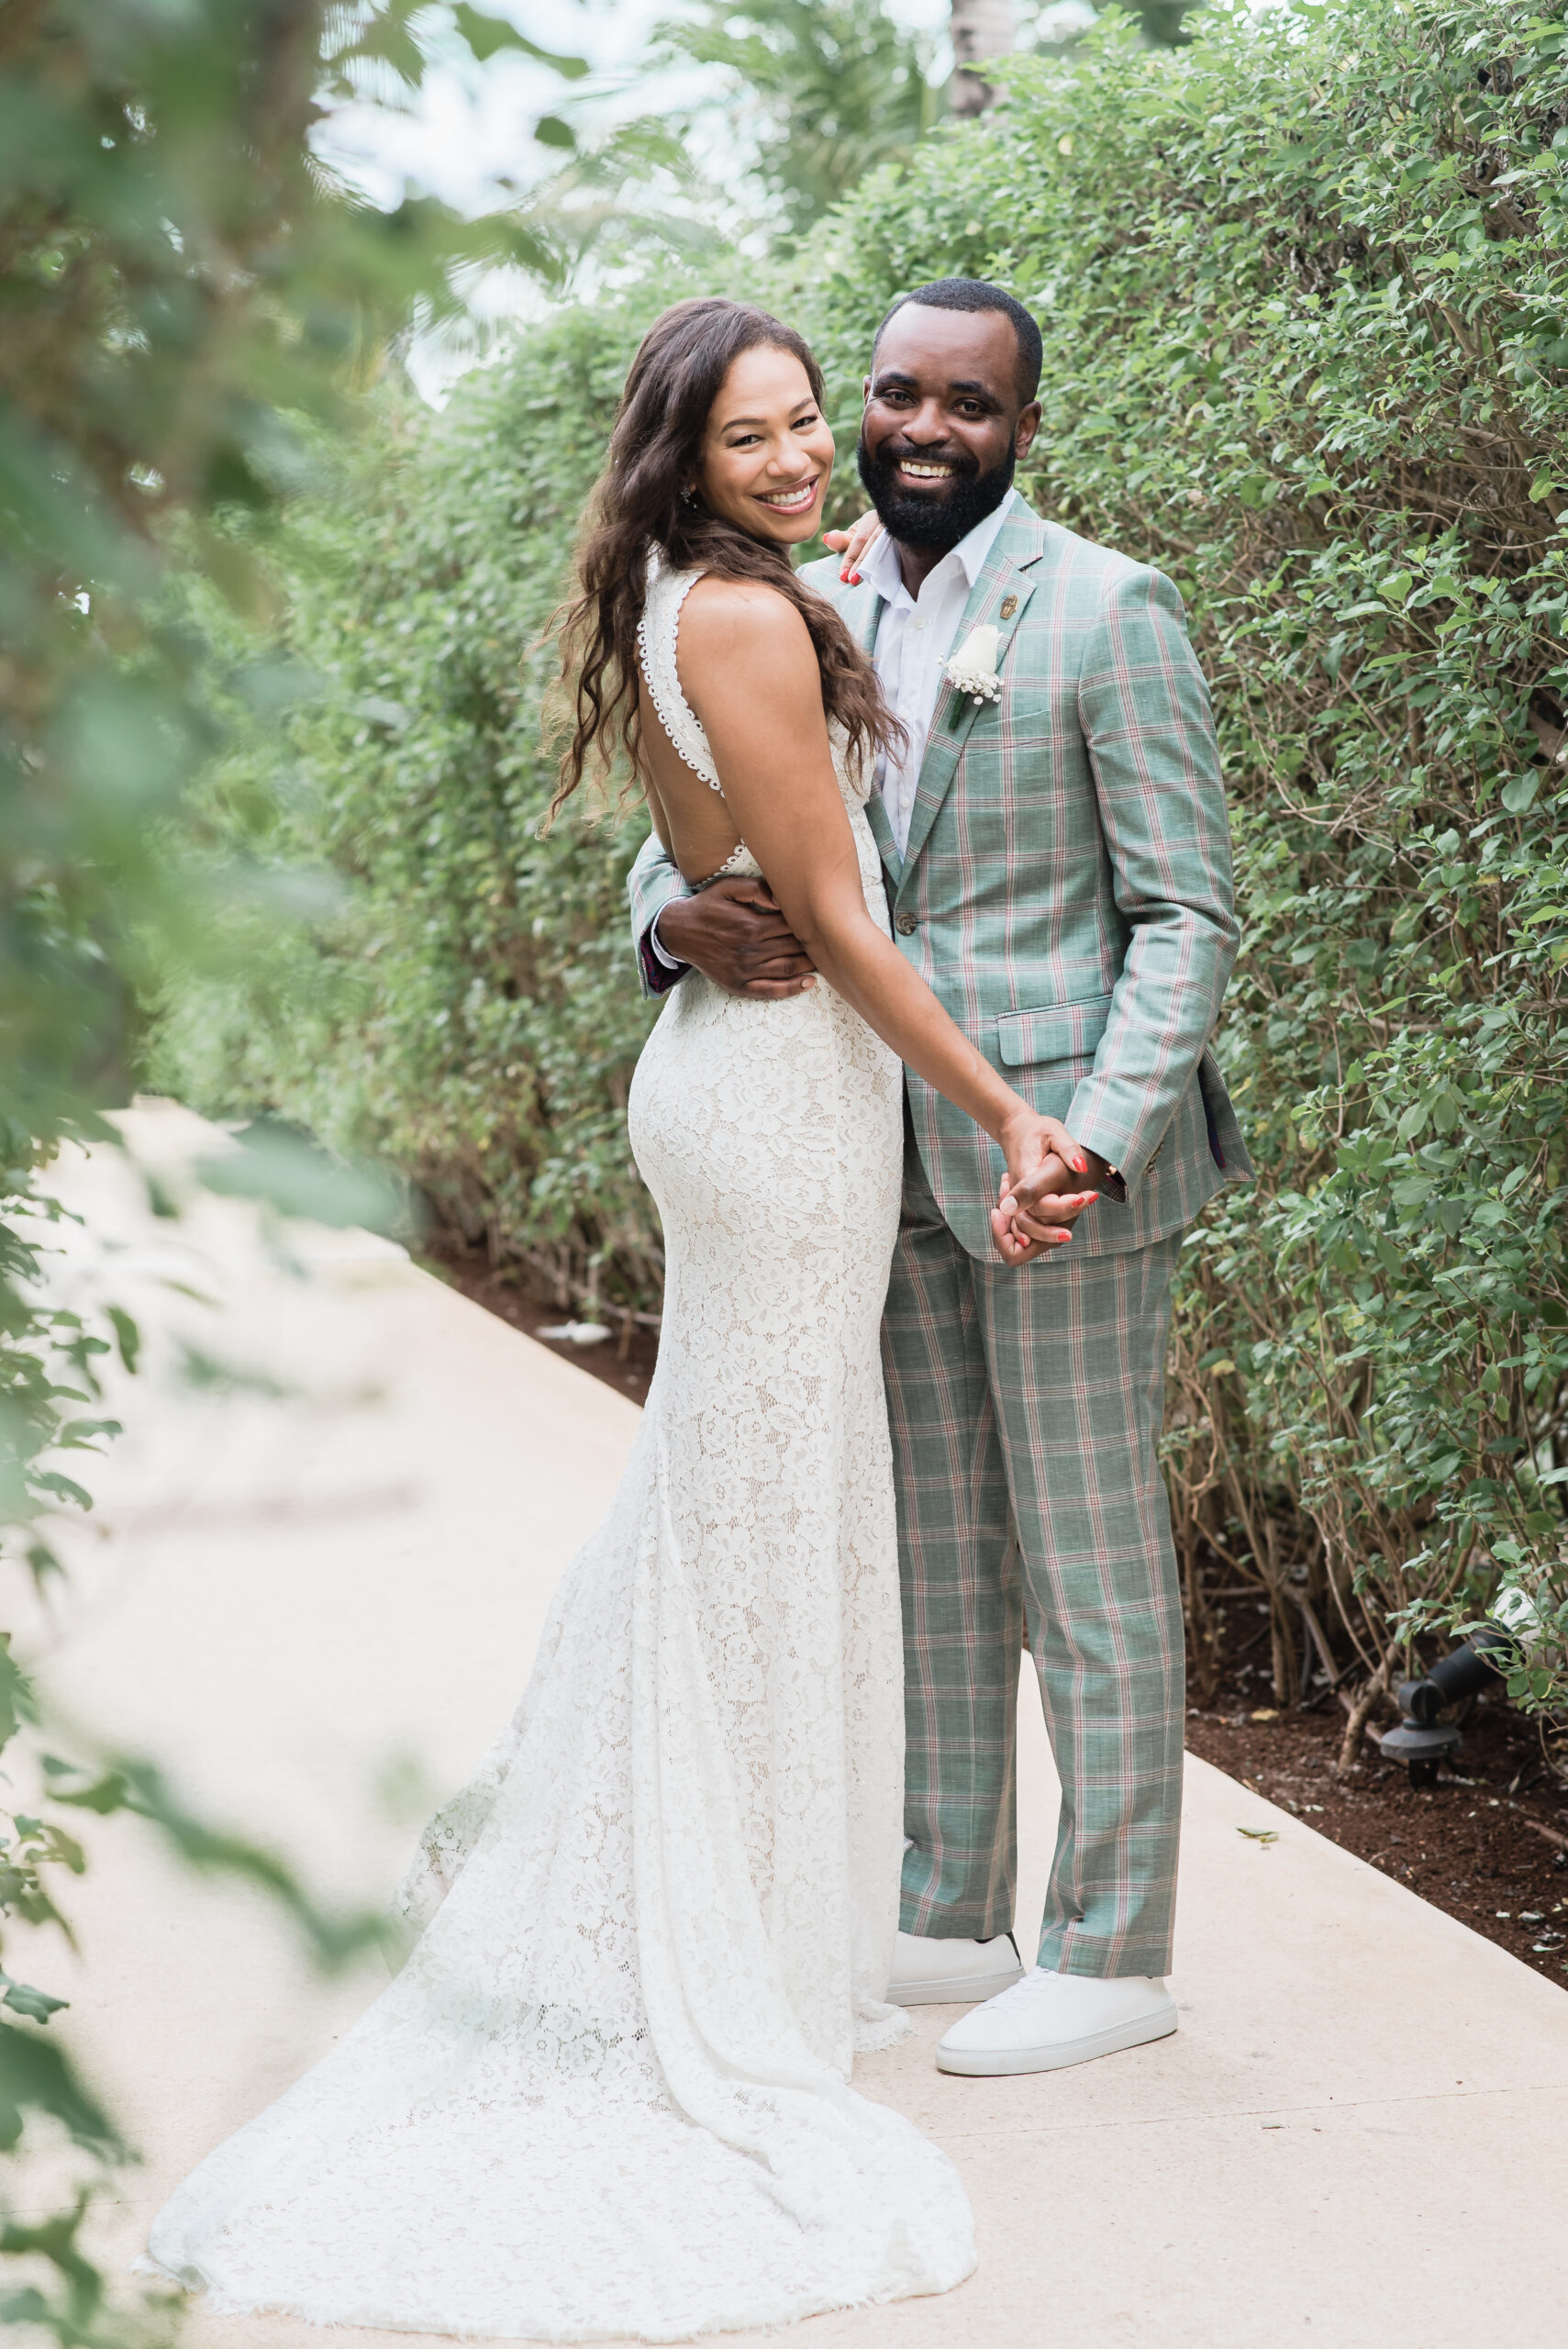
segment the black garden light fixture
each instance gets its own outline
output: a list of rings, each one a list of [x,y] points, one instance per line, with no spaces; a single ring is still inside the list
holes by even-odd
[[[1439,1764],[1456,1755],[1463,1742],[1460,1722],[1439,1716],[1473,1698],[1487,1686],[1518,1666],[1524,1653],[1521,1634],[1536,1621],[1536,1610],[1527,1593],[1515,1587],[1505,1591],[1490,1611],[1489,1623],[1451,1652],[1423,1677],[1405,1682],[1395,1691],[1401,1716],[1398,1725],[1378,1736],[1378,1747],[1385,1760],[1407,1765],[1413,1787],[1431,1787],[1436,1781]]]

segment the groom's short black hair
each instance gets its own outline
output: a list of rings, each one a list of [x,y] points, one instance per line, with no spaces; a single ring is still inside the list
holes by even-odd
[[[1018,384],[1021,405],[1027,405],[1036,396],[1042,363],[1042,343],[1039,325],[1030,312],[1011,295],[986,280],[951,277],[925,284],[899,295],[883,317],[873,340],[873,365],[876,348],[890,319],[910,303],[943,309],[970,312],[995,311],[1006,316],[1014,328],[1018,357]]]

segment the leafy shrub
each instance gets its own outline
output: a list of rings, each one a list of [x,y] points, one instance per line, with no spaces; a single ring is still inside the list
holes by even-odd
[[[556,661],[538,640],[559,597],[584,497],[596,472],[627,362],[657,298],[634,310],[571,308],[528,339],[513,366],[473,377],[442,417],[393,406],[370,446],[343,459],[330,486],[280,542],[292,592],[290,644],[309,671],[288,731],[292,761],[280,790],[275,733],[235,726],[239,749],[210,786],[211,834],[224,855],[241,839],[257,860],[300,878],[314,865],[339,885],[326,918],[245,936],[234,976],[169,989],[153,1073],[208,1110],[278,1109],[341,1149],[377,1151],[421,1187],[441,1219],[547,1279],[562,1299],[628,1312],[656,1305],[662,1267],[657,1219],[628,1157],[624,1120],[630,1074],[650,1020],[628,969],[623,875],[647,828],[564,823],[539,836],[554,776],[540,715]]]
[[[1568,795],[1562,790],[1568,562],[1557,523],[1568,493],[1563,170],[1568,104],[1562,9],[1378,5],[1213,28],[1180,59],[1140,54],[1125,26],[1096,37],[1087,71],[1017,67],[1006,119],[932,149],[906,184],[873,183],[809,260],[828,265],[819,333],[847,383],[885,295],[944,266],[996,276],[1032,303],[1045,328],[1044,422],[1028,484],[1044,511],[1164,567],[1183,587],[1218,695],[1248,931],[1221,1043],[1262,1171],[1256,1191],[1226,1194],[1185,1257],[1169,1449],[1201,1654],[1206,1559],[1261,1578],[1273,1600],[1276,1694],[1294,1701],[1308,1662],[1340,1675],[1348,1649],[1375,1697],[1415,1629],[1474,1613],[1505,1580],[1526,1581],[1548,1619],[1516,1697],[1561,1702],[1568,1594],[1562,1552],[1568,1322],[1562,968],[1568,958]]]
[[[332,200],[306,143],[323,94],[347,98],[369,78],[389,94],[417,83],[435,11],[397,0],[374,12],[309,4],[248,9],[219,0],[150,8],[139,0],[27,0],[0,17],[0,1561],[41,1581],[56,1570],[50,1520],[90,1503],[81,1462],[117,1431],[100,1413],[95,1368],[112,1347],[134,1368],[138,1333],[123,1310],[80,1318],[40,1301],[40,1263],[55,1219],[46,1168],[64,1138],[116,1139],[100,1113],[123,1102],[140,1044],[139,1000],[150,978],[206,957],[205,907],[168,849],[169,830],[215,739],[203,643],[171,619],[163,594],[172,534],[215,603],[264,608],[269,584],[221,513],[272,505],[298,477],[297,414],[343,419],[345,359],[382,345],[418,298],[436,320],[456,308],[450,273],[479,259],[539,260],[517,223],[463,222],[428,204],[386,216]],[[73,2060],[61,1998],[17,1974],[66,1922],[52,1892],[87,1859],[55,1811],[139,1812],[193,1864],[234,1870],[282,1900],[327,1959],[356,1936],[318,1915],[278,1862],[194,1820],[147,1765],[83,1772],[44,1761],[40,1819],[8,1765],[0,1801],[0,2158],[50,2152],[63,2193],[67,2143],[77,2147],[79,2182],[60,2209],[39,2208],[37,2173],[0,2229],[0,2321],[83,2349],[119,2349],[172,2338],[176,2316],[166,2294],[124,2305],[83,2248],[83,2220],[126,2147]],[[35,1716],[30,1684],[0,1630],[0,1750]],[[272,694],[266,671],[248,662],[231,679],[228,698],[258,714]],[[512,28],[493,25],[479,39],[530,47]]]
[[[799,320],[825,359],[847,448],[871,329],[896,291],[943,273],[995,275],[1032,304],[1045,331],[1044,422],[1023,485],[1045,512],[1165,568],[1183,588],[1214,685],[1228,757],[1247,935],[1220,1043],[1262,1179],[1218,1202],[1184,1257],[1168,1443],[1195,1644],[1207,1653],[1206,1573],[1255,1576],[1271,1597],[1277,1697],[1293,1702],[1314,1672],[1355,1678],[1345,1753],[1416,1632],[1475,1613],[1508,1581],[1528,1586],[1543,1620],[1512,1693],[1541,1708],[1567,1699],[1568,1271],[1562,999],[1568,952],[1568,655],[1563,651],[1568,82],[1562,10],[1510,0],[1372,0],[1361,8],[1210,21],[1192,49],[1162,55],[1110,17],[1071,64],[1016,61],[1005,110],[924,142],[907,172],[878,172],[799,250],[744,286]],[[369,890],[314,949],[303,992],[348,1008],[251,1057],[246,1084],[341,1132],[372,1129],[503,1249],[612,1257],[629,1301],[655,1259],[618,1132],[626,1066],[639,1032],[615,885],[627,851],[535,843],[537,677],[511,683],[513,652],[548,606],[622,362],[651,300],[575,313],[528,337],[512,369],[464,389],[379,486],[334,612],[306,603],[300,641],[338,686],[302,738],[317,796],[305,829]],[[414,713],[409,725],[369,712],[367,696]]]

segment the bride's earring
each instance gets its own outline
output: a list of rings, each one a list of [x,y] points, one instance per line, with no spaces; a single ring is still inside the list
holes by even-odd
[[[680,492],[681,503],[688,508],[695,508],[697,502],[696,489],[690,485],[684,485]]]

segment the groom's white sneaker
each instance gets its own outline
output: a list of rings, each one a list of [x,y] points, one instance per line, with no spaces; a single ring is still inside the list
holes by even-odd
[[[1177,2028],[1177,2009],[1163,1980],[1148,1977],[1097,1978],[1061,1974],[1037,1966],[1020,1980],[958,2021],[940,2042],[935,2061],[943,2072],[973,2076],[1012,2075],[1065,2067],[1166,2036]]]
[[[984,1942],[969,1939],[933,1939],[898,1932],[892,1976],[887,1994],[889,2001],[907,2007],[928,2004],[960,2003],[989,1997],[1018,1982],[1023,1971],[1013,1936],[1006,1932]]]

